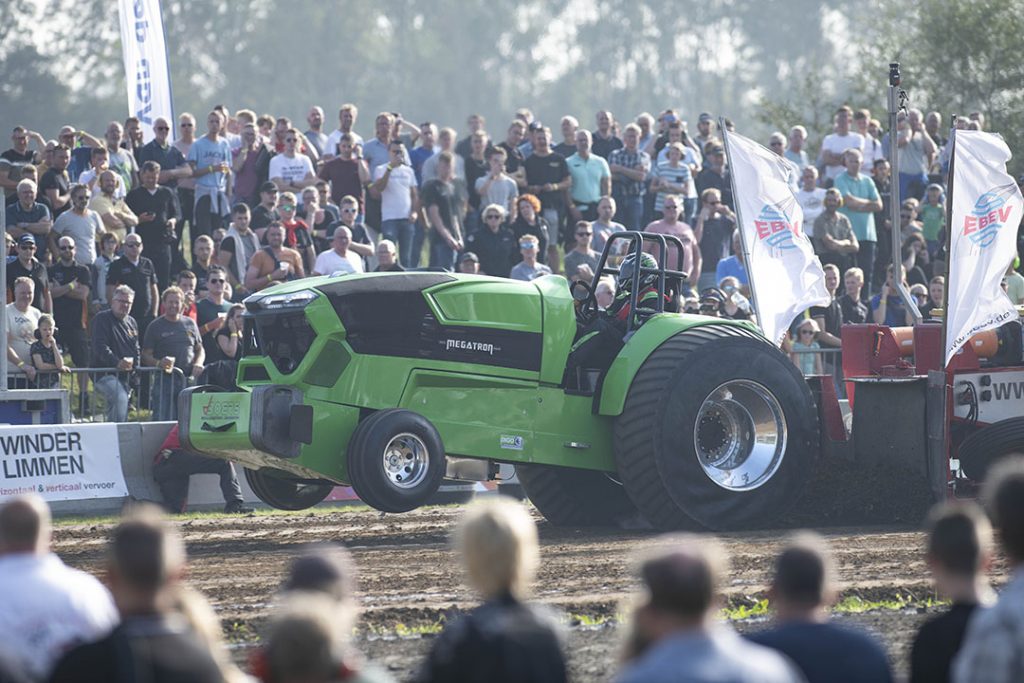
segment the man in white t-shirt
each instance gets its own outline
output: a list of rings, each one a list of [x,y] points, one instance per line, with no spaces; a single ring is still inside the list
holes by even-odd
[[[389,142],[389,162],[375,167],[373,176],[374,182],[370,189],[372,195],[381,199],[381,232],[384,238],[398,244],[400,264],[405,268],[412,267],[412,249],[418,205],[417,182],[413,168],[405,161],[406,155],[404,143],[396,139]]]
[[[292,191],[299,195],[304,188],[315,184],[316,178],[311,160],[304,154],[297,154],[297,145],[301,134],[296,128],[289,128],[285,135],[285,150],[271,159],[269,163],[269,179],[275,183],[280,191]]]
[[[110,594],[96,578],[84,572],[67,567],[50,549],[51,526],[48,506],[42,498],[33,493],[9,499],[0,509],[0,605],[0,645],[20,674],[31,680],[45,680],[57,660],[71,647],[101,639],[118,623],[118,614]]]
[[[818,172],[814,166],[809,166],[803,169],[801,177],[801,188],[795,194],[797,200],[803,211],[805,226],[813,226],[815,220],[824,210],[824,198],[826,193],[825,189],[817,186]]]
[[[349,249],[352,237],[352,231],[345,225],[339,225],[335,230],[332,240],[332,248],[318,255],[313,270],[313,275],[332,275],[338,273],[364,273],[362,258],[357,254]]]
[[[27,277],[18,277],[14,283],[14,301],[6,306],[7,336],[7,352],[9,361],[23,371],[30,381],[34,380],[36,374],[32,364],[30,348],[35,340],[35,333],[41,313],[38,309],[31,305],[34,295],[34,281]]]
[[[844,163],[844,154],[847,149],[854,148],[860,151],[863,156],[864,139],[861,135],[850,130],[852,110],[849,106],[843,105],[837,111],[835,117],[835,132],[828,135],[823,139],[819,162],[825,165],[825,174],[826,180],[832,181],[847,169]]]
[[[339,127],[328,136],[327,141],[325,145],[323,157],[325,161],[337,156],[339,152],[338,148],[341,140],[341,136],[346,133],[352,136],[352,142],[353,146],[361,146],[364,139],[352,130],[358,113],[357,107],[353,104],[345,104],[340,107],[338,116],[339,120]]]

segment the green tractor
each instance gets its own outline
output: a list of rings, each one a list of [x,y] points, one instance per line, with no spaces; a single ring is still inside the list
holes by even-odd
[[[592,283],[576,283],[571,292],[564,277],[547,276],[529,282],[440,272],[385,273],[306,279],[282,284],[247,298],[243,356],[239,363],[236,393],[201,385],[185,390],[179,400],[180,434],[185,447],[243,464],[252,489],[268,506],[300,510],[324,500],[334,485],[351,485],[364,502],[386,513],[412,510],[430,499],[444,478],[475,481],[494,479],[500,463],[513,463],[526,494],[547,519],[557,525],[607,525],[640,515],[656,527],[728,529],[763,524],[781,514],[800,494],[816,461],[819,423],[811,391],[794,364],[750,323],[676,312],[685,278],[680,269],[682,246],[674,237],[625,231],[608,240]],[[630,306],[620,347],[606,367],[570,367],[570,351],[581,332],[606,313],[599,307],[594,293],[599,277],[621,275],[608,256],[625,251],[636,266],[619,281],[620,297],[628,294]],[[680,262],[675,271],[664,266],[671,250]],[[641,260],[645,246],[658,257],[656,263]],[[637,307],[643,295],[650,299],[649,308]]]

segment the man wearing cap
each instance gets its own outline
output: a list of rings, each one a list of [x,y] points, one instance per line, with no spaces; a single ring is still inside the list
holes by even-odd
[[[277,210],[278,198],[278,187],[273,181],[266,181],[260,187],[260,203],[252,209],[251,220],[251,227],[262,240],[265,231],[271,224],[280,220],[280,216]]]
[[[15,281],[22,277],[28,277],[34,284],[32,306],[46,313],[52,313],[52,300],[48,285],[48,277],[46,268],[35,256],[37,252],[36,242],[30,234],[23,234],[17,241],[17,258],[8,262],[6,272],[6,284],[9,298],[13,300]],[[10,216],[10,207],[8,207],[8,216]]]
[[[473,251],[468,251],[463,253],[459,260],[459,272],[465,274],[479,274],[480,270],[480,259]]]
[[[694,137],[694,141],[702,153],[706,148],[707,144],[716,139],[714,135],[716,125],[711,114],[703,111],[699,116],[697,125],[698,129],[698,134]]]

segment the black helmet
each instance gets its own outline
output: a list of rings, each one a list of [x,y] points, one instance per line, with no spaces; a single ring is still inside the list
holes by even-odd
[[[631,288],[632,284],[636,258],[635,253],[631,253],[625,257],[620,266],[618,278],[618,286],[620,290],[627,291]],[[658,264],[656,260],[652,255],[642,252],[640,255],[640,267],[643,269],[658,269]],[[642,271],[640,275],[640,285],[641,289],[654,285],[658,279],[658,273],[647,273]]]

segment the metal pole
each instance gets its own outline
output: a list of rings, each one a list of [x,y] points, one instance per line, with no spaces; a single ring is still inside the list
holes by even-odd
[[[725,147],[727,168],[729,173],[735,208],[736,218],[736,228],[739,232],[742,250],[744,257],[744,266],[747,273],[751,296],[751,301],[760,329],[764,332],[763,320],[759,310],[758,301],[750,259],[750,252],[743,227],[743,221],[740,209],[740,204],[735,183],[735,176],[732,170],[733,166],[731,162],[731,148],[727,131],[723,117],[719,117],[719,127],[723,136],[723,142]],[[769,340],[777,345],[778,340]]]
[[[8,371],[9,373],[7,350],[8,346],[7,331],[7,317],[5,308],[4,315],[0,316],[0,338],[3,342],[3,352],[0,356],[0,393],[6,393],[8,390]],[[3,258],[0,258],[0,283],[3,283],[5,293],[6,291],[6,276],[8,252],[5,239],[5,245],[3,254]],[[0,225],[6,233],[6,197],[0,203]],[[5,305],[6,307],[6,293],[5,295]]]
[[[947,172],[946,195],[946,222],[945,239],[946,255],[944,272],[945,276],[943,299],[942,332],[941,332],[943,360],[943,368],[945,368],[945,357],[948,346],[947,337],[948,327],[950,279],[951,249],[952,205],[955,153],[955,145],[957,117],[955,114],[952,118],[952,127],[948,143],[950,151],[949,164]]]
[[[890,209],[893,282],[905,307],[911,312],[915,323],[921,322],[923,317],[908,289],[903,285],[902,270],[902,244],[900,226],[900,211],[901,199],[899,189],[897,118],[902,106],[901,98],[905,95],[900,87],[900,63],[890,63],[888,99],[889,139],[889,160],[891,168],[891,204]]]

